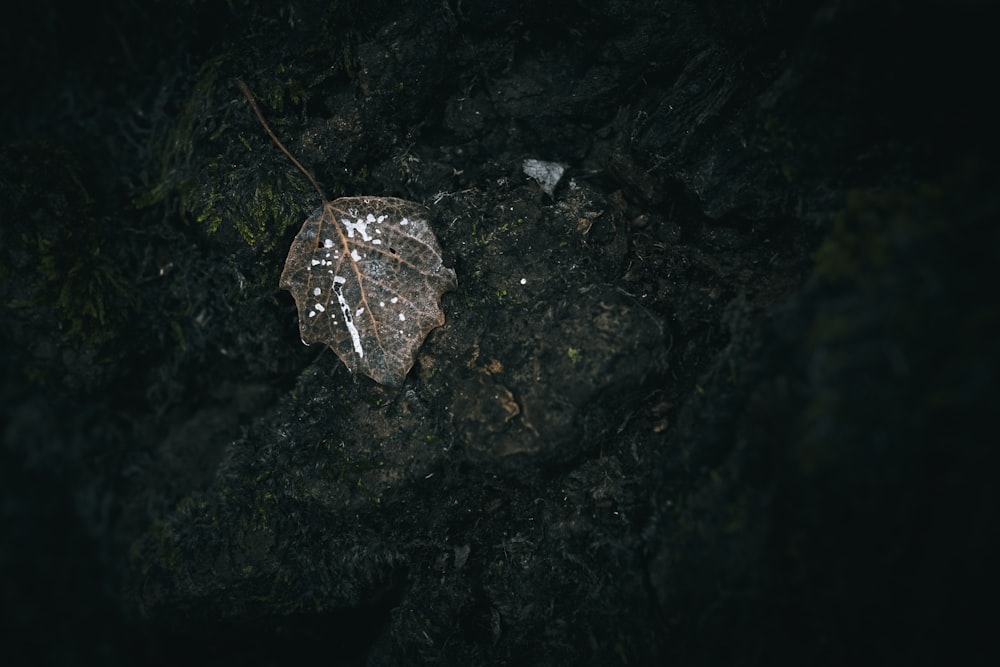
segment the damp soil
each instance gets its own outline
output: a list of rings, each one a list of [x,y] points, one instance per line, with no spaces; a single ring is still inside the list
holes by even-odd
[[[971,610],[996,593],[996,457],[986,438],[996,391],[1000,310],[985,288],[998,258],[995,110],[954,75],[979,73],[987,61],[986,21],[976,3],[754,2],[252,2],[137,4],[110,1],[85,12],[42,1],[6,27],[0,158],[0,427],[0,543],[7,664],[157,664],[767,664],[934,663],[964,658],[989,629]],[[440,300],[445,324],[431,331],[401,386],[382,386],[348,368],[323,344],[302,345],[295,301],[278,284],[286,253],[320,196],[264,133],[238,86],[246,80],[274,131],[323,187],[326,197],[397,197],[421,204],[458,284]]]

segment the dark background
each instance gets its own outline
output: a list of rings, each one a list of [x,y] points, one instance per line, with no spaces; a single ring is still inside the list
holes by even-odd
[[[399,2],[98,2],[73,5],[42,0],[4,10],[0,118],[0,562],[4,664],[821,664],[991,664],[997,528],[995,422],[999,316],[992,271],[999,256],[992,26],[981,2]],[[293,302],[275,287],[289,242],[319,198],[264,135],[235,84],[246,79],[278,134],[320,180],[329,196],[385,193],[434,205],[439,240],[461,286],[442,303],[449,323],[432,335],[402,391],[352,377],[332,354],[299,345]],[[560,161],[570,169],[552,198],[545,195],[519,169],[527,157]],[[521,275],[535,292],[515,292]]]

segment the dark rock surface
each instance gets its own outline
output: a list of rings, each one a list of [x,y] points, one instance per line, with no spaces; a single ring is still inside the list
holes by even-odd
[[[107,2],[74,9],[39,1],[5,23],[0,158],[0,544],[5,664],[541,664],[988,664],[989,618],[973,611],[995,599],[997,548],[996,454],[989,433],[996,402],[1000,311],[988,276],[999,258],[995,107],[984,95],[991,41],[981,3],[755,2],[337,2]],[[388,389],[350,373],[329,350],[300,344],[294,302],[277,284],[287,248],[319,196],[262,131],[235,82],[251,86],[276,133],[333,197],[364,195],[403,197],[424,204],[459,288],[442,299],[447,323],[430,334],[402,388]],[[522,171],[525,159],[557,162],[567,169],[550,195]]]

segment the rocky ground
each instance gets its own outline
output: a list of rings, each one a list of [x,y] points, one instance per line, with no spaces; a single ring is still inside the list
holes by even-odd
[[[817,1],[484,2],[106,2],[69,9],[41,0],[5,23],[0,141],[0,566],[3,578],[4,664],[163,664],[727,665],[992,662],[979,645],[991,626],[972,609],[996,599],[997,505],[991,428],[996,402],[1000,308],[987,284],[999,254],[995,108],[985,97],[991,40],[981,3]],[[351,372],[329,348],[301,344],[295,302],[277,283],[293,236],[322,198],[262,129],[238,84],[252,88],[274,132],[317,179],[327,198],[364,195],[406,198],[423,205],[458,285],[441,300],[446,323],[430,333],[402,387],[384,387]],[[563,172],[545,184],[525,174],[526,159]]]

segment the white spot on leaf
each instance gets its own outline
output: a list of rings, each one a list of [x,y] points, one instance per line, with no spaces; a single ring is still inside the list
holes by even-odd
[[[345,315],[345,324],[352,341],[353,347],[359,358],[364,358],[364,351],[361,342],[359,331],[349,316],[350,308],[345,299],[342,293],[338,291],[336,294],[340,305]]]
[[[341,220],[347,231],[348,238],[354,238],[354,232],[357,231],[365,242],[370,241],[371,238],[367,232],[368,221],[363,220],[359,218],[353,223],[345,218]]]

